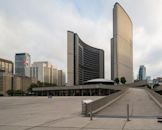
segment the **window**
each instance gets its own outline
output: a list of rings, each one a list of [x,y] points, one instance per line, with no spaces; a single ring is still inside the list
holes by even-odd
[[[10,62],[9,65],[9,73],[12,73],[13,72],[12,68],[12,64]]]
[[[1,65],[3,70],[4,70],[5,64],[2,60],[2,65]]]
[[[9,67],[8,63],[5,63],[5,72],[9,73],[7,72],[9,72]]]
[[[0,61],[0,70],[2,66],[1,67],[2,61]]]

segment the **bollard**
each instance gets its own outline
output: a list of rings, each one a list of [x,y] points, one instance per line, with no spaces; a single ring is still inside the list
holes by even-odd
[[[90,120],[93,120],[92,107],[92,103],[90,103]]]
[[[127,104],[127,121],[131,121],[129,119],[129,104]]]
[[[90,113],[90,120],[93,120],[92,110]]]

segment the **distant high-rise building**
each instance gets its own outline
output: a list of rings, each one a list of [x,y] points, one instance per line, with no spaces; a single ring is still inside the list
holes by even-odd
[[[64,86],[65,84],[65,74],[62,70],[58,70],[58,86]]]
[[[146,80],[149,80],[147,81],[151,80],[151,76],[146,76]]]
[[[68,84],[66,85],[70,86],[84,84],[85,81],[98,78],[104,78],[104,51],[100,49],[95,48],[88,45],[81,40],[77,34],[70,31],[68,31],[67,34],[67,56],[68,56],[67,58],[68,66],[67,64],[68,72]]]
[[[58,85],[57,84],[57,79],[58,71],[53,65],[46,61],[41,61],[39,62],[34,62],[31,67],[30,69],[31,77],[35,78],[39,81],[45,83],[49,83]]]
[[[0,95],[7,95],[7,90],[11,90],[13,87],[13,62],[5,59],[1,59],[0,57]]]
[[[138,79],[141,80],[146,80],[146,67],[143,65],[141,65],[139,69]]]
[[[30,56],[28,53],[16,53],[15,58],[15,74],[21,76],[25,76],[30,77],[30,65],[31,61]]]
[[[128,84],[129,83],[133,82],[133,40],[133,27],[132,22],[130,18],[126,12],[119,3],[115,3],[113,10],[113,37],[111,40],[111,79],[113,80],[118,77],[118,78],[125,77]]]
[[[156,77],[158,78],[154,79],[154,84],[157,84],[162,85],[162,77]]]

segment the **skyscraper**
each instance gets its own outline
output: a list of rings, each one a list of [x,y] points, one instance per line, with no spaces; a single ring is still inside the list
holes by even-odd
[[[16,53],[15,58],[15,74],[21,76],[25,76],[30,77],[30,65],[31,61],[30,56],[28,53]]]
[[[104,78],[104,51],[100,49],[95,48],[88,45],[81,40],[77,34],[70,31],[68,31],[67,34],[67,46],[68,44],[67,51],[67,58],[68,66],[67,64],[68,72],[68,86],[78,85],[82,84],[86,81],[92,79],[100,78]]]
[[[113,10],[113,37],[111,40],[111,79],[113,80],[116,78],[125,77],[128,84],[129,83],[133,82],[133,40],[133,27],[132,22],[130,18],[126,12],[119,3],[115,3]]]
[[[141,65],[139,69],[138,79],[141,80],[146,80],[146,67],[143,65]]]

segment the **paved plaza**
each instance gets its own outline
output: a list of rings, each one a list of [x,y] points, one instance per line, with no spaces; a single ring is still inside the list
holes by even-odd
[[[162,130],[162,124],[157,122],[157,118],[132,118],[128,123],[125,118],[119,118],[115,117],[110,118],[104,117],[95,117],[91,122],[89,117],[83,117],[81,114],[81,101],[85,99],[90,99],[94,100],[102,97],[75,97],[55,97],[51,98],[43,97],[0,97],[0,130]],[[99,114],[112,115],[116,114],[117,115],[124,114],[125,110],[121,105],[125,106],[128,102],[134,104],[131,106],[137,106],[130,109],[135,111],[131,114],[135,115],[139,115],[143,114],[146,116],[147,113],[150,113],[149,117],[150,116],[158,115],[161,114],[161,110],[150,98],[144,90],[140,89],[129,89],[127,93],[120,99],[116,102],[99,113]]]

